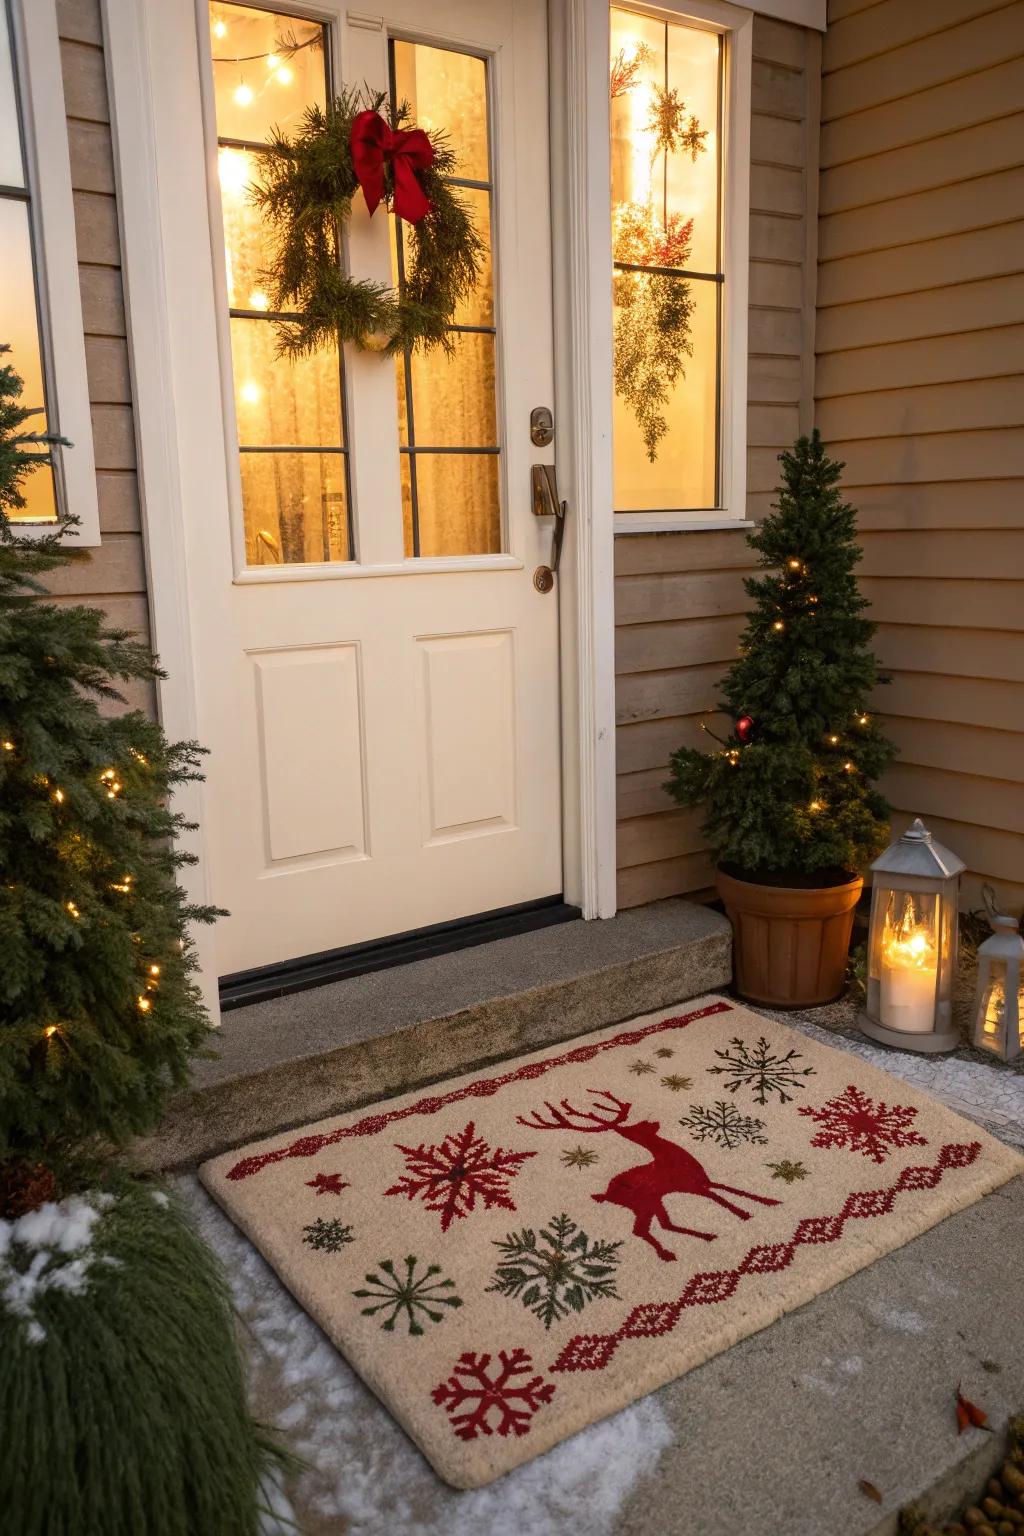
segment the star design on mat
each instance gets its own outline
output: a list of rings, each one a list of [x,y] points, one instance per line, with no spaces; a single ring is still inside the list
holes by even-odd
[[[781,1179],[788,1184],[805,1179],[808,1175],[808,1171],[802,1162],[783,1159],[777,1162],[769,1162],[765,1164],[772,1172],[772,1178]]]
[[[492,1356],[488,1353],[466,1352],[460,1356],[447,1380],[435,1387],[431,1395],[434,1403],[448,1413],[455,1435],[466,1441],[475,1440],[479,1435],[522,1436],[528,1433],[533,1415],[545,1404],[550,1403],[556,1387],[538,1374],[529,1375],[533,1368],[531,1356],[522,1348],[499,1351],[499,1365],[490,1373]]]
[[[411,1200],[421,1198],[427,1209],[441,1214],[441,1231],[447,1231],[454,1219],[466,1218],[479,1205],[486,1210],[496,1207],[514,1211],[516,1207],[508,1187],[509,1180],[516,1176],[527,1159],[538,1155],[535,1151],[492,1150],[484,1139],[476,1135],[472,1120],[460,1133],[447,1135],[438,1145],[411,1147],[395,1144],[406,1160],[406,1172],[384,1195],[405,1195]]]
[[[891,1149],[927,1145],[927,1140],[911,1127],[918,1113],[915,1107],[897,1105],[888,1106],[882,1101],[876,1103],[854,1085],[848,1085],[844,1093],[828,1101],[822,1107],[800,1106],[798,1113],[811,1118],[822,1127],[811,1139],[810,1146],[818,1148],[847,1148],[854,1152],[860,1152],[878,1165],[885,1161]]]
[[[592,1165],[599,1160],[599,1155],[596,1151],[577,1145],[576,1147],[563,1150],[561,1154],[561,1162],[568,1168],[583,1169]]]
[[[330,1194],[340,1195],[341,1191],[345,1188],[351,1187],[349,1183],[343,1181],[340,1173],[318,1173],[314,1178],[306,1182],[307,1187],[314,1189],[317,1195]]]
[[[692,1085],[692,1079],[687,1076],[670,1074],[661,1078],[661,1084],[673,1091],[678,1091],[689,1089]]]
[[[629,1068],[630,1072],[636,1075],[641,1075],[653,1073],[655,1069],[651,1063],[643,1060],[636,1060]]]
[[[673,1056],[674,1052],[672,1048],[666,1047],[660,1047],[654,1051],[654,1055],[660,1058],[669,1058]]]
[[[303,1227],[303,1242],[314,1249],[332,1253],[338,1252],[342,1247],[355,1241],[352,1227],[341,1223],[338,1219],[328,1220],[319,1217],[312,1223]]]

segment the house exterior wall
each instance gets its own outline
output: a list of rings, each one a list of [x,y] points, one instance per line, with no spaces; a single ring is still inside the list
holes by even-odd
[[[964,898],[974,902],[981,879],[991,879],[1011,902],[1024,900],[1024,327],[1024,6],[987,1],[831,0],[823,60],[816,390],[818,426],[837,457],[846,461],[845,487],[860,513],[865,591],[879,626],[876,647],[894,681],[878,692],[875,708],[902,754],[882,785],[896,809],[897,828],[917,813],[968,863]]]
[[[669,753],[679,745],[700,742],[700,720],[712,712],[718,678],[735,653],[747,603],[741,578],[754,564],[742,529],[616,536],[616,675],[618,826],[618,902],[623,908],[673,894],[699,891],[711,885],[712,869],[700,831],[700,814],[675,808],[662,789]],[[767,512],[778,477],[777,453],[810,427],[812,418],[820,34],[758,16],[754,22],[752,79],[747,512],[755,520]]]
[[[125,627],[148,639],[149,625],[126,328],[121,279],[121,258],[99,0],[58,0],[58,17],[76,230],[76,238],[98,489],[101,545],[49,580],[50,591],[60,600],[83,601],[105,610],[112,624]],[[151,686],[137,685],[129,690],[129,703],[154,712],[156,699]]]

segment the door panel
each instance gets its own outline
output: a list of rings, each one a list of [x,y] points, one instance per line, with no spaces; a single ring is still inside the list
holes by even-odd
[[[465,195],[491,238],[487,280],[457,317],[453,361],[440,354],[400,362],[345,349],[343,413],[337,407],[338,358],[322,357],[291,367],[276,361],[260,308],[259,267],[245,264],[262,239],[222,157],[246,152],[246,112],[232,96],[231,133],[218,124],[211,55],[233,83],[264,21],[259,8],[214,4],[226,35],[212,38],[206,0],[146,0],[160,71],[153,83],[161,174],[162,237],[171,309],[183,317],[172,338],[187,567],[201,738],[209,747],[205,826],[211,898],[232,912],[217,928],[218,971],[224,975],[561,892],[558,595],[536,592],[531,574],[549,556],[550,521],[532,516],[530,462],[546,455],[530,445],[530,409],[553,398],[546,78],[547,21],[545,0],[391,0],[380,29],[334,5],[300,8],[299,26],[323,21],[336,81],[388,85],[392,69],[429,129],[447,112],[466,141]],[[394,234],[383,208],[371,219],[357,195],[346,239],[351,274],[390,283]],[[287,22],[287,5],[277,5],[272,31]],[[302,64],[312,79],[313,47]]]

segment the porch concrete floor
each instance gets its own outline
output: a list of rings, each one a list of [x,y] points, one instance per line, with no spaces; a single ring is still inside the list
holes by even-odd
[[[958,1475],[972,1494],[997,1449],[994,1438],[975,1430],[957,1438],[953,1410],[955,1384],[986,1408],[997,1431],[1024,1403],[1024,1310],[1020,1305],[1024,1228],[1024,1179],[1018,1179],[699,1368],[479,1492],[457,1493],[443,1486],[387,1413],[193,1178],[181,1181],[206,1236],[225,1258],[249,1337],[253,1402],[260,1417],[275,1422],[310,1467],[288,1490],[281,1509],[309,1536],[348,1531],[357,1536],[636,1536],[893,1536],[897,1507],[932,1490],[931,1507],[941,1512]],[[1024,1141],[1023,1079],[984,1065],[885,1052],[884,1067],[923,1086],[1017,1145]],[[830,1043],[860,1055],[879,1049],[839,1031]],[[858,1489],[859,1479],[871,1481],[884,1496],[881,1509]],[[812,1033],[822,1025],[792,1014],[789,1022]]]
[[[137,1146],[138,1157],[151,1165],[181,1168],[231,1147],[546,1045],[725,986],[731,978],[731,931],[726,918],[704,906],[674,899],[623,912],[606,921],[575,921],[365,975],[225,1013],[214,1044],[219,1058],[197,1064],[191,1091],[175,1100],[157,1136]]]

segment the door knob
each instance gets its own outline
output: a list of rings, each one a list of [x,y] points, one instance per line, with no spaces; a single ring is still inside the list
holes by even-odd
[[[534,573],[533,581],[537,590],[542,593],[550,592],[554,585],[554,577],[558,570],[563,542],[567,503],[558,497],[555,466],[548,464],[533,464],[531,473],[533,512],[536,517],[551,516],[555,518],[550,564],[538,566]]]

